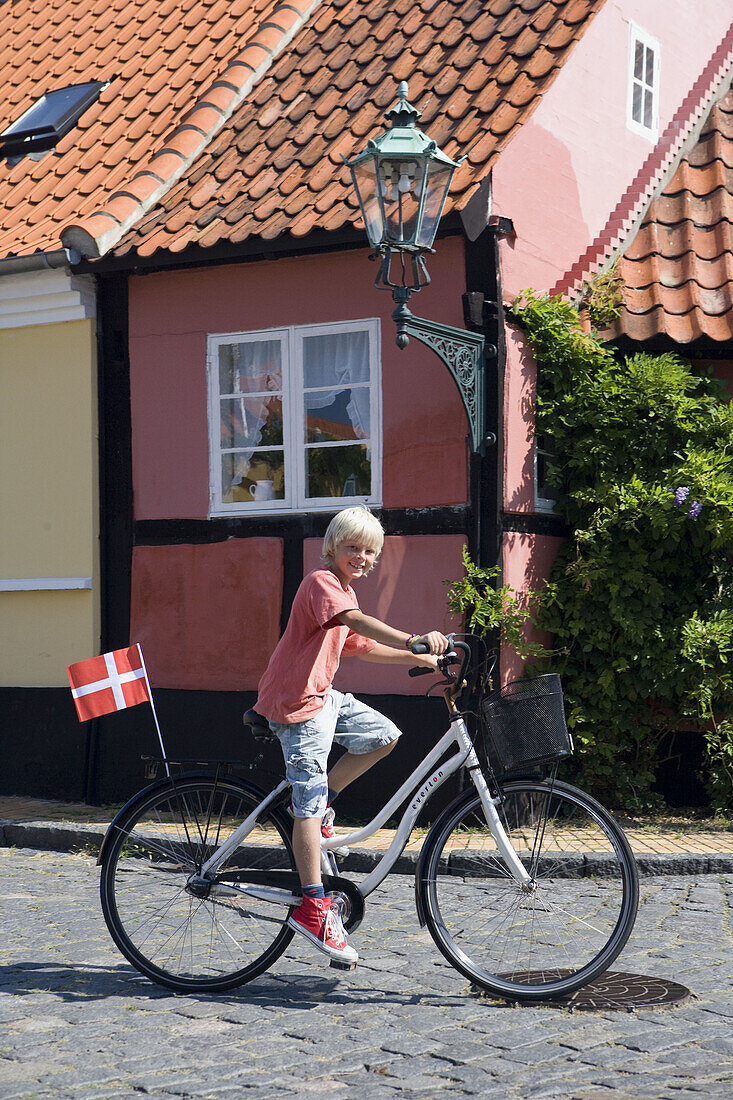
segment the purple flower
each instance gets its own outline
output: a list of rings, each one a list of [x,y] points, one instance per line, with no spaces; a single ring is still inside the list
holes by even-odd
[[[677,488],[674,497],[675,506],[679,506],[682,505],[689,495],[689,487],[682,486]]]
[[[700,514],[702,510],[702,504],[697,501],[693,501],[690,508],[688,512],[688,518],[696,519]]]

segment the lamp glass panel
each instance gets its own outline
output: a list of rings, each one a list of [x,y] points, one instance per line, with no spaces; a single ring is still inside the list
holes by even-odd
[[[377,168],[375,160],[369,159],[351,169],[354,184],[360,204],[367,234],[370,244],[376,248],[382,241],[384,229],[381,209],[377,193]]]
[[[422,175],[419,161],[413,157],[382,157],[379,162],[379,179],[386,220],[386,237],[389,242],[397,244],[414,244],[418,223],[418,217],[420,206],[420,182]]]
[[[430,248],[433,242],[450,184],[454,168],[436,161],[430,161],[427,167],[424,187],[425,191],[423,213],[416,242],[419,247]]]

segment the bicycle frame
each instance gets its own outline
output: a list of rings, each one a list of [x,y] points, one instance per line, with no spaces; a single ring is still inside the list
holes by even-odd
[[[516,854],[504,830],[491,793],[481,770],[472,741],[464,720],[450,699],[451,726],[393,796],[367,825],[347,835],[321,841],[323,871],[328,874],[334,873],[328,854],[331,849],[359,844],[370,837],[385,824],[406,798],[410,798],[390,846],[374,868],[359,885],[359,892],[366,898],[387,876],[406,846],[420,810],[429,799],[461,766],[465,765],[479,795],[489,828],[511,875],[522,886],[527,887],[532,879]],[[279,797],[288,785],[284,779],[236,829],[203,866],[201,874],[206,876],[214,874],[219,866],[237,847],[254,827],[261,812]],[[235,893],[250,893],[264,900],[295,905],[300,901],[291,892],[243,883],[236,888],[217,885],[212,889]],[[438,763],[453,744],[459,749],[446,762]]]

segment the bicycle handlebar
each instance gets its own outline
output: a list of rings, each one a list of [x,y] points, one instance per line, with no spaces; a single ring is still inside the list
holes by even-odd
[[[461,664],[461,673],[470,656],[470,648],[465,642],[454,642],[455,635],[450,633],[447,637],[449,644],[449,650],[438,658],[438,671],[444,675],[447,681],[455,681],[458,677],[449,671],[451,665]],[[413,677],[434,674],[436,670],[421,665],[408,669],[408,676]],[[427,645],[422,642],[414,642],[409,649],[415,654],[421,654],[429,652]],[[459,656],[458,650],[463,651],[463,657]]]

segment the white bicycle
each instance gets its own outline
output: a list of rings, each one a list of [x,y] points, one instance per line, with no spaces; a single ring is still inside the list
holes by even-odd
[[[336,899],[347,932],[359,927],[366,898],[384,881],[402,853],[421,810],[448,778],[463,768],[467,787],[437,818],[421,846],[415,880],[417,916],[447,960],[474,984],[512,1001],[550,999],[574,991],[602,974],[621,952],[632,930],[638,905],[638,877],[634,856],[620,827],[596,799],[555,778],[557,763],[573,749],[564,721],[559,676],[546,676],[512,684],[481,702],[472,739],[464,713],[456,707],[471,656],[468,643],[456,641],[440,663],[450,720],[448,730],[367,826],[321,843],[325,890]],[[154,982],[180,992],[225,990],[250,981],[274,964],[294,936],[286,921],[301,899],[292,846],[288,783],[284,780],[268,793],[217,764],[212,770],[172,774],[134,795],[111,823],[100,852],[102,909],[113,940],[132,965]],[[352,848],[371,837],[406,804],[392,843],[373,869],[358,884],[341,874],[334,849]],[[255,736],[270,737],[269,729],[248,712]]]

